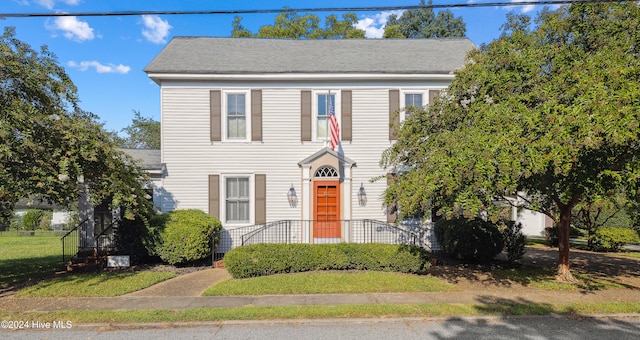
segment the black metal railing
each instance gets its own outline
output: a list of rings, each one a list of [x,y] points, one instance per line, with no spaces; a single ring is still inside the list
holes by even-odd
[[[79,234],[86,233],[87,228],[89,219],[85,219],[70,230],[61,237],[62,247],[62,263],[67,264],[69,260],[73,257],[77,255],[78,249],[83,247],[86,240],[87,239],[79,237]]]
[[[373,243],[417,245],[423,246],[420,236],[414,231],[404,227],[376,220],[365,219],[359,220],[322,221],[308,220],[281,220],[262,224],[232,229],[222,228],[219,242],[214,248],[214,261],[221,259],[226,252],[238,246],[263,243],[282,243],[286,244],[295,243]]]
[[[96,252],[105,251],[110,251],[115,249],[115,237],[118,227],[120,221],[119,219],[115,219],[95,237],[95,248]]]
[[[367,220],[355,221],[359,223],[353,226],[353,236],[355,240],[360,240],[360,242],[353,242],[356,243],[376,243],[393,244],[418,245],[417,235],[413,232],[402,228],[396,225],[376,220]]]
[[[298,227],[296,222],[300,222],[302,221],[283,220],[271,222],[245,234],[240,236],[241,241],[241,245],[257,244],[262,243],[287,243],[285,244],[293,243],[292,240],[296,238],[292,233],[292,228]]]
[[[87,235],[93,231],[89,231],[89,218],[83,220],[61,237],[62,247],[62,262],[65,266],[73,258],[77,256],[80,251],[92,251],[95,255],[100,252],[114,250],[115,248],[115,234],[117,230],[119,219],[115,220],[105,228],[96,236]],[[89,241],[93,238],[93,242]]]

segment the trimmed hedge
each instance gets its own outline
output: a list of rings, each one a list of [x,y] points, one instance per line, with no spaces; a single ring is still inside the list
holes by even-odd
[[[638,234],[635,230],[629,228],[613,227],[601,227],[596,230],[593,241],[593,247],[595,251],[604,252],[617,252],[626,244],[635,244],[640,243],[640,238]]]
[[[235,278],[244,278],[278,274],[322,270],[367,270],[412,273],[419,273],[424,272],[429,268],[430,262],[429,254],[423,248],[411,246],[379,244],[354,244],[341,243],[337,244],[261,244],[244,246],[235,248],[225,254],[224,261],[226,269]]]
[[[212,236],[214,232],[218,235],[222,227],[220,221],[216,218],[201,211],[196,209],[191,209],[187,210],[177,210],[169,212],[164,229],[161,235],[162,244],[159,250],[159,254],[162,260],[171,264],[186,263],[203,260],[210,256],[212,252]]]
[[[435,234],[438,241],[447,255],[456,259],[462,260],[474,263],[483,263],[489,261],[502,251],[504,246],[503,237],[497,225],[481,219],[468,220],[464,218],[459,218],[450,220],[442,219],[435,223]]]

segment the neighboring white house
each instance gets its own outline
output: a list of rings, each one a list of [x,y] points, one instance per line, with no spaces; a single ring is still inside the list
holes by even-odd
[[[161,211],[196,208],[218,217],[227,231],[254,225],[284,224],[290,242],[316,243],[342,241],[355,242],[366,237],[354,222],[366,220],[392,221],[383,203],[386,180],[370,180],[387,174],[379,164],[382,154],[396,139],[393,126],[399,124],[409,113],[400,110],[408,105],[421,106],[429,104],[442,88],[447,88],[454,76],[454,70],[463,67],[466,53],[476,47],[469,39],[302,40],[190,37],[175,37],[144,70],[160,87],[162,139],[161,162],[166,167],[162,181],[164,195],[161,200]],[[340,144],[333,151],[329,146],[330,135],[329,118],[331,105],[335,110],[340,132]],[[227,247],[238,245],[240,240],[228,239]]]
[[[26,200],[22,200],[15,205],[14,210],[14,217],[23,217],[29,209],[35,209],[50,210],[52,214],[49,228],[56,230],[61,230],[68,227],[73,227],[72,223],[73,219],[73,212],[53,204],[46,203],[36,199],[32,201]]]

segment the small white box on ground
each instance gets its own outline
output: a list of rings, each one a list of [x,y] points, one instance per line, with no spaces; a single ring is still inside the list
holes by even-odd
[[[119,256],[107,256],[107,267],[130,267],[130,256],[126,255],[123,255]]]

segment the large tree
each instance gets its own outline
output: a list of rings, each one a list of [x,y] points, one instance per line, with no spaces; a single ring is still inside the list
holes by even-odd
[[[6,28],[0,40],[0,200],[3,210],[10,210],[19,199],[35,198],[67,206],[77,203],[79,183],[90,188],[92,202],[96,204],[108,197],[113,199],[114,204],[124,206],[129,218],[137,212],[150,208],[141,184],[148,178],[131,158],[118,151],[109,134],[104,131],[94,115],[79,109],[76,88],[62,67],[58,65],[56,57],[45,46],[38,52],[25,43],[17,39],[13,28]]]
[[[140,111],[134,110],[134,117],[131,124],[121,130],[125,135],[124,137],[114,136],[114,139],[119,146],[124,148],[143,149],[159,149],[161,146],[161,126],[159,122],[150,117],[143,117]]]
[[[300,39],[331,39],[354,38],[365,38],[365,31],[357,29],[353,26],[358,22],[356,15],[352,13],[345,13],[340,21],[336,15],[330,15],[325,18],[325,23],[324,27],[320,27],[320,18],[312,14],[299,15],[294,11],[288,10],[275,17],[275,23],[272,25],[266,25],[261,27],[256,34],[252,33],[243,26],[241,17],[235,17],[232,27],[231,37],[279,38]]]
[[[429,38],[441,38],[464,37],[466,30],[466,25],[460,16],[456,18],[450,10],[442,10],[435,13],[431,7],[432,0],[425,4],[424,0],[421,0],[421,7],[416,9],[406,10],[399,18],[393,13],[385,25],[383,38],[420,38],[424,39]]]
[[[491,216],[497,201],[521,202],[523,206],[545,213],[556,222],[559,238],[558,278],[574,282],[569,265],[569,231],[572,213],[577,204],[614,192],[625,192],[631,197],[637,197],[640,174],[640,85],[640,9],[635,2],[578,4],[540,13],[533,28],[528,17],[510,15],[500,38],[469,53],[467,63],[432,106],[410,117],[401,127],[399,140],[384,153],[382,163],[392,171],[401,167],[407,169],[388,188],[386,199],[399,202],[403,215],[435,206],[440,213],[453,214],[461,210],[473,214],[485,209]]]

